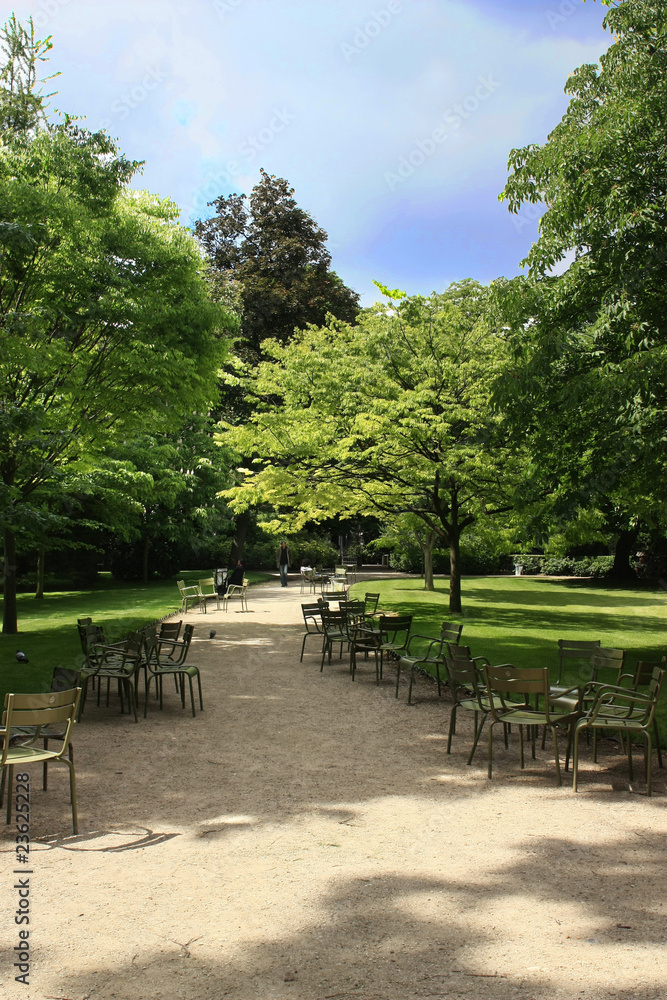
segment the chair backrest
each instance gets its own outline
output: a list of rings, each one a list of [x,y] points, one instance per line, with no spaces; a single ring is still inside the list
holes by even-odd
[[[340,611],[333,611],[323,607],[321,612],[322,624],[325,633],[329,631],[340,631],[346,626],[346,616],[344,612]]]
[[[441,637],[445,642],[450,643],[458,644],[462,631],[462,624],[455,623],[444,621],[441,626]]]
[[[543,697],[545,712],[548,712],[549,694],[549,672],[548,667],[517,668],[510,664],[504,664],[496,666],[484,664],[483,668],[490,702],[493,703],[493,695],[498,696],[503,705],[510,709],[515,708],[519,705],[526,705],[530,707],[529,699],[537,695]]]
[[[81,694],[81,687],[61,691],[53,691],[42,694],[17,694],[9,693],[5,695],[2,725],[7,728],[16,727],[36,727],[38,731],[44,727],[67,723],[64,733],[59,737],[63,742],[56,756],[62,756],[68,747],[72,726],[75,720]],[[10,747],[10,740],[6,739],[0,751],[0,763],[6,763]]]
[[[338,602],[345,599],[344,593],[338,592],[322,592],[321,598],[324,603],[328,603],[330,601],[334,601]]]
[[[199,588],[202,592],[207,591],[206,596],[217,595],[217,589],[214,576],[210,578],[207,578],[198,580],[198,584]]]
[[[467,659],[472,657],[471,650],[469,646],[456,643],[445,640],[450,657]]]
[[[162,639],[178,640],[182,624],[182,620],[177,622],[164,622],[160,624],[159,638]]]
[[[365,601],[361,600],[339,600],[339,607],[340,610],[352,615],[361,615],[365,613]]]
[[[76,689],[79,685],[81,671],[56,665],[53,672],[50,691],[55,692],[61,692]]]
[[[560,685],[563,670],[566,660],[578,660],[586,664],[586,679],[589,679],[591,658],[593,652],[601,647],[601,640],[589,640],[589,641],[565,639],[558,639],[558,682]]]
[[[367,592],[364,596],[364,600],[366,613],[373,613],[376,611],[380,597],[380,593],[373,593]]]
[[[483,675],[470,656],[457,656],[449,654],[445,656],[444,660],[451,692],[455,701],[459,702],[464,698],[472,696],[479,704],[481,696],[481,687],[484,682]],[[461,649],[466,647],[455,647]]]
[[[406,639],[409,635],[412,623],[413,616],[411,615],[404,615],[380,616],[378,626],[379,630],[387,635],[389,642],[396,642],[399,635],[404,634]]]
[[[662,661],[638,661],[636,665],[634,675],[625,675],[632,676],[633,682],[632,686],[635,690],[641,687],[645,687],[650,685],[653,678],[655,668],[664,669],[667,661],[667,657],[663,657]]]
[[[96,645],[107,643],[107,639],[101,627],[92,624],[83,627],[82,643],[83,653],[87,656],[91,648]]]
[[[651,679],[649,686],[649,696],[653,703],[653,712],[654,712],[660,695],[662,686],[666,672],[664,666],[662,664],[654,666]]]
[[[617,683],[623,671],[624,661],[626,654],[624,650],[600,647],[591,653],[592,681],[598,680],[598,675],[601,670],[610,670],[614,672],[613,682]]]
[[[186,585],[184,580],[178,580],[177,583],[178,588],[181,592],[185,590],[186,589]]]
[[[321,624],[322,606],[318,601],[316,603],[301,604],[304,621],[307,628],[311,625],[315,625],[318,631]]]

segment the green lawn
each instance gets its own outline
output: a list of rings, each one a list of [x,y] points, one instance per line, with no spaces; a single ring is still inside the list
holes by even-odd
[[[384,580],[353,585],[352,596],[363,596],[364,592],[379,592],[381,607],[414,613],[413,631],[436,636],[443,620],[455,620],[463,623],[462,642],[471,647],[473,655],[485,655],[493,663],[511,663],[518,667],[542,665],[557,669],[557,642],[559,638],[600,639],[603,646],[627,650],[626,663],[631,671],[638,659],[659,660],[667,653],[667,593],[662,591],[623,589],[585,581],[549,580],[525,577],[476,577],[463,580],[463,615],[450,615],[448,611],[448,580],[437,579],[435,592],[425,592],[419,579]],[[663,745],[667,738],[667,688],[665,684],[658,711],[658,719]],[[565,680],[577,683],[580,678],[574,663]]]
[[[96,624],[102,624],[110,641],[118,640],[128,632],[177,610],[180,606],[180,597],[175,581],[158,581],[147,584],[119,583],[102,574],[99,583],[89,590],[62,591],[45,594],[44,600],[37,601],[32,594],[19,594],[18,603],[19,635],[0,635],[0,699],[7,691],[24,692],[47,690],[54,666],[73,666],[81,663],[81,651],[76,624],[78,617],[92,617]],[[182,578],[188,583],[210,575],[210,570],[184,571]],[[269,574],[246,572],[251,585],[271,578]],[[29,665],[18,664],[14,656],[19,649],[28,655]]]

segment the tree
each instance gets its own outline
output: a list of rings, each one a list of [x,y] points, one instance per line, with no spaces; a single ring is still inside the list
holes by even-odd
[[[534,145],[510,153],[511,174],[502,197],[514,213],[526,202],[546,205],[538,239],[528,255],[529,279],[518,279],[504,289],[505,320],[511,328],[515,362],[505,385],[522,438],[528,432],[536,464],[572,509],[592,504],[608,511],[609,525],[619,536],[618,570],[625,564],[639,523],[664,523],[667,420],[663,389],[667,372],[667,113],[667,9],[655,0],[623,0],[607,13],[604,25],[615,35],[613,43],[598,65],[582,65],[568,80],[566,91],[572,96],[567,112],[542,146]],[[564,275],[552,278],[549,271],[570,252],[576,257]]]
[[[239,292],[241,307],[241,351],[254,361],[261,356],[261,342],[269,337],[284,343],[292,337],[295,328],[302,329],[309,324],[323,325],[328,313],[352,323],[359,309],[359,299],[330,268],[331,257],[325,246],[327,235],[305,211],[298,207],[293,197],[294,191],[285,180],[268,174],[262,169],[260,182],[253,188],[247,209],[245,195],[232,195],[215,199],[216,216],[195,224],[195,232],[215,269]]]
[[[504,341],[486,322],[487,290],[472,280],[452,285],[444,294],[395,300],[362,313],[356,328],[331,319],[325,328],[310,328],[285,345],[266,341],[262,347],[275,360],[258,365],[256,381],[257,410],[245,428],[227,427],[221,438],[244,454],[259,456],[239,487],[230,490],[231,506],[238,511],[263,501],[276,507],[278,520],[292,528],[336,514],[350,517],[367,513],[387,515],[412,514],[448,545],[450,553],[450,611],[461,611],[459,548],[462,533],[478,519],[510,511],[521,477],[520,451],[506,446],[500,417],[489,408],[490,391],[503,366],[506,352]]]
[[[327,235],[305,211],[297,206],[288,182],[262,171],[260,181],[253,189],[248,200],[244,194],[215,199],[216,214],[210,219],[197,222],[195,231],[211,263],[210,279],[216,299],[231,306],[240,319],[239,336],[222,373],[220,413],[228,421],[243,423],[252,416],[247,394],[254,367],[262,357],[261,343],[266,337],[287,343],[297,329],[303,329],[309,324],[323,325],[329,312],[341,320],[353,323],[359,308],[359,299],[330,268],[331,257],[326,248]],[[229,565],[241,558],[250,522],[250,512],[242,511],[237,514]]]
[[[37,496],[42,505],[50,489],[56,489],[58,471],[76,464],[90,467],[111,441],[129,437],[138,430],[176,428],[183,415],[208,408],[217,394],[217,372],[224,356],[227,314],[209,299],[200,252],[192,236],[177,224],[178,209],[170,202],[126,187],[139,165],[126,160],[104,133],[91,134],[66,117],[54,125],[31,118],[31,127],[4,129],[0,149],[0,426],[0,518],[4,533],[5,575],[3,632],[16,632],[15,537]],[[0,90],[0,120],[6,121],[5,92]]]

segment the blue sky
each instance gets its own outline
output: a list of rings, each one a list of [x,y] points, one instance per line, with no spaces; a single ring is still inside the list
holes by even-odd
[[[544,140],[567,107],[563,87],[572,68],[596,60],[611,42],[601,25],[607,8],[590,0],[243,0],[41,0],[2,2],[3,13],[35,17],[40,33],[53,35],[52,71],[60,70],[54,106],[85,118],[88,128],[106,127],[128,157],[146,161],[136,185],[177,201],[185,224],[209,212],[205,203],[220,194],[249,193],[262,168],[290,180],[298,203],[328,232],[334,268],[368,305],[376,298],[372,280],[425,295],[465,276],[485,281],[515,274],[538,230],[531,212],[513,218],[496,199],[505,182],[509,149]]]

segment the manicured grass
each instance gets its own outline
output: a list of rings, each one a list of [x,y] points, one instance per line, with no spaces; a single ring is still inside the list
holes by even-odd
[[[180,607],[180,597],[175,580],[158,581],[147,584],[119,583],[102,574],[99,582],[89,590],[46,593],[43,600],[37,601],[31,593],[18,596],[18,635],[0,635],[0,700],[7,691],[24,692],[48,690],[54,666],[76,667],[83,661],[76,625],[77,617],[91,617],[95,623],[103,625],[108,639],[113,642],[121,639],[127,632],[174,612]],[[210,575],[210,571],[185,571],[181,577],[188,583]],[[247,572],[251,584],[271,579],[269,574]],[[30,661],[27,665],[16,663],[16,650],[24,651]]]
[[[557,672],[557,639],[600,639],[602,646],[627,650],[626,665],[630,673],[639,659],[657,661],[667,654],[667,592],[644,589],[623,589],[585,581],[569,581],[524,577],[476,577],[463,580],[463,615],[450,615],[448,608],[448,580],[437,579],[435,592],[424,592],[422,580],[415,579],[386,580],[357,584],[351,588],[352,596],[362,596],[367,591],[381,593],[380,605],[388,609],[414,613],[413,631],[436,636],[444,619],[463,623],[461,642],[471,647],[473,655],[485,655],[493,664],[510,663],[518,667],[546,665]],[[667,741],[667,683],[663,688],[658,714],[662,744]],[[566,682],[578,683],[581,679],[576,663],[564,676]]]

